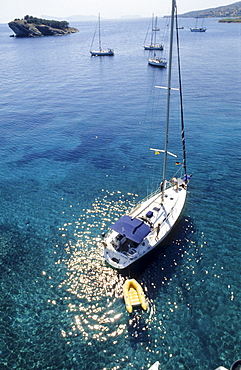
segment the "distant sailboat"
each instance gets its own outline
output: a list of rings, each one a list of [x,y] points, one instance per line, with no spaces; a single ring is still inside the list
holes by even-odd
[[[113,56],[114,54],[114,50],[109,48],[107,50],[103,50],[101,46],[101,38],[100,17],[100,13],[98,16],[98,32],[99,46],[99,50],[94,50],[90,50],[91,57],[92,56]],[[95,31],[92,42],[91,47],[91,49],[95,38],[96,31]]]
[[[148,59],[148,64],[155,67],[166,68],[167,66],[167,62],[165,58],[161,57],[157,57],[155,53],[153,57]]]
[[[206,30],[205,26],[204,28],[203,25],[204,19],[203,19],[201,28],[200,26],[199,28],[197,24],[198,22],[198,16],[196,19],[196,23],[195,27],[191,28],[190,29],[191,32],[205,32]]]
[[[157,23],[157,17],[155,17],[155,22],[154,19],[154,13],[152,16],[152,22],[151,37],[151,41],[149,45],[145,45],[145,42],[148,35],[148,30],[146,36],[146,37],[144,41],[144,49],[147,50],[163,50],[164,46],[163,45],[156,42],[156,32],[160,31],[160,28],[158,28]]]

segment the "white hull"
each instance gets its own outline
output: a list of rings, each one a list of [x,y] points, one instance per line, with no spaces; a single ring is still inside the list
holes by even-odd
[[[104,245],[104,256],[107,262],[113,267],[117,269],[123,269],[129,266],[151,251],[163,241],[171,231],[179,217],[185,204],[186,194],[186,186],[182,180],[178,178],[179,185],[177,190],[172,187],[165,189],[164,198],[161,191],[157,192],[148,199],[139,204],[129,215],[133,219],[144,220],[144,224],[149,225],[150,227],[150,232],[143,238],[139,244],[127,238],[114,230],[109,233],[103,243]]]
[[[163,45],[155,44],[151,45],[144,46],[145,51],[146,50],[162,50],[164,49]]]
[[[199,28],[190,28],[191,32],[205,32],[206,30],[206,28],[201,28],[203,27]]]
[[[160,363],[161,362],[157,361],[148,369],[151,370],[158,370],[159,368]]]
[[[166,59],[156,58],[152,58],[148,60],[148,64],[154,66],[164,68],[166,68],[167,64],[168,63],[164,60]]]
[[[102,50],[94,51],[90,51],[92,57],[93,56],[112,56],[114,55],[114,51],[110,49],[106,50]]]

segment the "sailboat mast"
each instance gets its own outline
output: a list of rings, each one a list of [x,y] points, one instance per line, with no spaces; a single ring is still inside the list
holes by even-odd
[[[153,32],[154,26],[154,12],[152,15],[152,21],[151,36],[151,47],[153,44],[153,36],[154,30]]]
[[[167,98],[166,119],[166,128],[165,139],[164,154],[163,173],[162,192],[164,193],[165,189],[166,179],[166,172],[167,152],[168,145],[169,127],[169,123],[170,107],[170,103],[171,83],[171,76],[172,64],[173,44],[174,24],[174,14],[175,10],[176,2],[175,0],[172,0],[171,24],[170,35],[170,47],[169,54],[168,73],[168,77]]]
[[[187,174],[186,157],[185,135],[184,122],[183,102],[182,91],[181,69],[180,60],[180,53],[179,40],[178,29],[178,25],[177,8],[176,10],[176,32],[177,50],[178,68],[179,86],[180,106],[181,119],[182,139],[183,159],[183,163],[184,173]]]
[[[100,27],[100,12],[98,15],[99,30],[99,49],[101,52],[101,42]]]
[[[155,18],[154,31],[154,46],[156,43],[156,39],[157,25],[157,17]]]

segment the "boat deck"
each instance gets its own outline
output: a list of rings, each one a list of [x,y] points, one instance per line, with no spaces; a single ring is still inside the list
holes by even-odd
[[[145,225],[149,225],[150,230],[146,236],[138,243],[132,240],[131,241],[131,236],[127,237],[125,235],[113,230],[107,237],[104,243],[105,247],[104,255],[107,260],[114,268],[121,264],[121,269],[137,260],[154,248],[168,235],[178,218],[185,202],[186,194],[186,190],[181,183],[177,188],[171,187],[166,190],[164,196],[160,191],[145,200],[136,207],[129,215],[133,219],[141,220]]]

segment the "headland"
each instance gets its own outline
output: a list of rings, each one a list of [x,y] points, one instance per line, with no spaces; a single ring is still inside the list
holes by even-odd
[[[75,27],[69,27],[69,22],[65,21],[48,20],[31,16],[26,15],[23,19],[16,19],[8,23],[9,27],[14,31],[16,37],[29,37],[50,36],[65,35],[67,34],[79,32]]]

